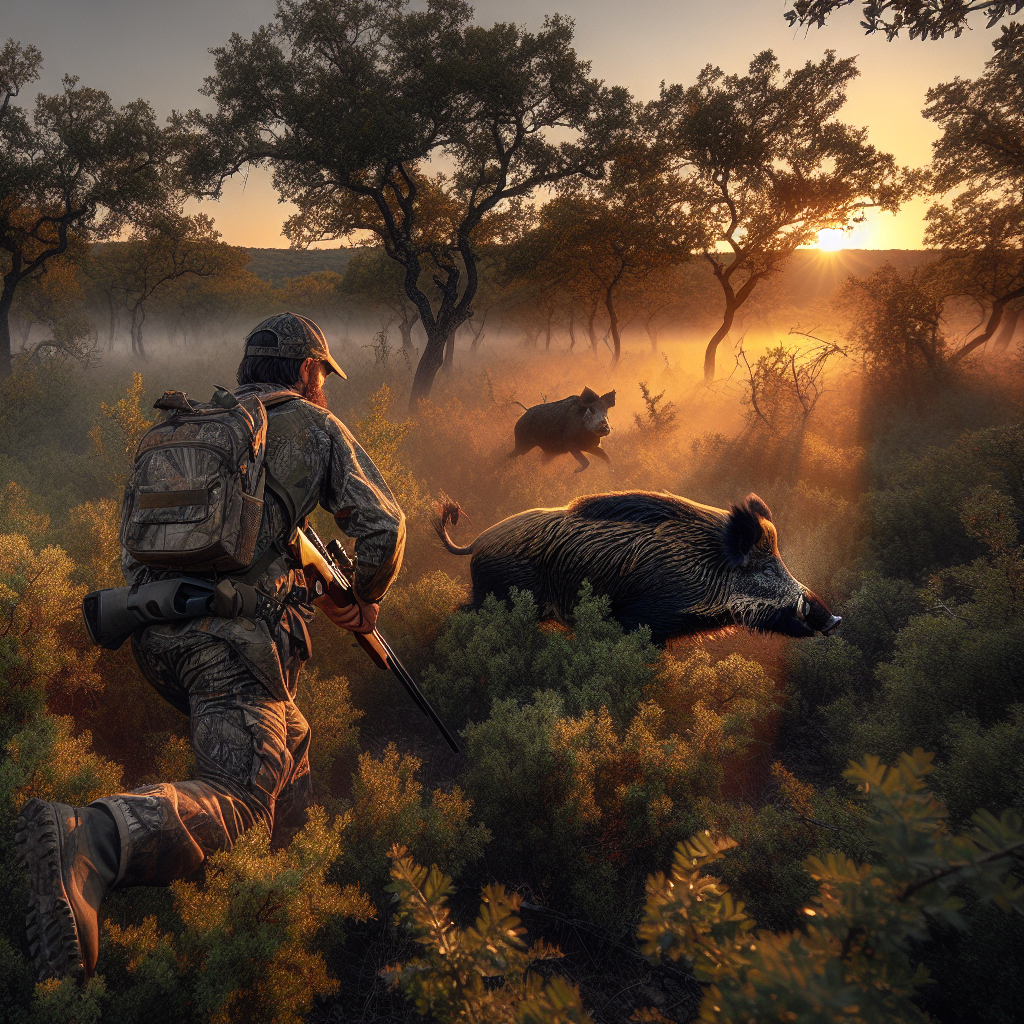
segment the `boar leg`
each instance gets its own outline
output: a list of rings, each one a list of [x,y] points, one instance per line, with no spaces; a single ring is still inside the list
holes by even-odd
[[[590,463],[580,450],[570,450],[570,453],[579,464],[579,467],[573,473],[579,473],[584,471],[589,467]]]
[[[536,446],[534,445],[527,445],[517,440],[515,448],[507,457],[510,460],[518,458],[528,453]]]
[[[595,456],[602,460],[608,467],[610,471],[614,473],[614,471],[611,467],[610,457],[606,451],[599,447],[588,450],[588,454]]]

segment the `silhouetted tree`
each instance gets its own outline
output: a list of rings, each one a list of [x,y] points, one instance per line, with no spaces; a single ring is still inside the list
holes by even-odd
[[[862,219],[865,208],[876,207],[893,212],[917,189],[920,175],[897,167],[893,157],[867,143],[867,130],[846,125],[834,119],[846,100],[846,87],[857,75],[854,57],[840,60],[829,50],[821,61],[783,74],[774,53],[766,50],[752,59],[747,76],[729,75],[709,65],[700,74],[695,85],[663,87],[661,97],[649,106],[648,113],[675,159],[692,170],[720,242],[728,246],[728,253],[706,252],[725,299],[722,323],[707,345],[704,368],[706,381],[714,379],[717,346],[729,333],[737,311],[764,277],[777,272],[799,246],[814,242],[820,229],[847,225]]]
[[[127,312],[130,324],[132,352],[146,358],[143,336],[148,304],[155,294],[172,282],[187,276],[206,278],[239,271],[250,258],[246,252],[219,242],[220,233],[214,228],[212,219],[204,214],[164,216],[153,222],[144,230],[137,230],[128,241],[105,246],[96,256],[92,276]]]
[[[950,279],[949,291],[971,297],[988,313],[982,331],[956,352],[954,360],[962,359],[994,337],[1009,304],[1012,321],[1005,339],[1008,345],[1020,311],[1016,301],[1024,297],[1024,24],[1005,28],[983,75],[975,80],[956,79],[929,89],[924,116],[936,122],[944,133],[933,145],[933,190],[938,193],[956,192],[952,199],[929,208],[925,244],[944,250],[943,267]]]
[[[651,151],[636,147],[619,154],[602,183],[575,183],[541,209],[536,227],[522,238],[509,258],[514,276],[534,277],[583,300],[596,297],[607,314],[614,366],[621,354],[620,296],[630,284],[637,285],[655,272],[690,259],[695,249],[707,245],[702,217],[691,209],[688,182],[666,167]]]
[[[31,119],[20,107],[10,104],[23,87],[38,78],[43,59],[37,49],[9,40],[0,52],[0,248],[4,283],[0,292],[0,380],[11,374],[10,313],[18,286],[31,277],[43,273],[47,262],[65,253],[74,235],[84,241],[116,235],[128,223],[165,202],[166,188],[160,171],[172,152],[172,130],[158,127],[151,105],[140,99],[116,110],[107,93],[79,86],[76,78],[65,76],[60,94],[38,97]]]
[[[460,0],[428,0],[425,10],[407,10],[407,0],[310,0],[279,5],[277,19],[246,40],[237,35],[215,52],[215,71],[203,90],[217,102],[217,114],[190,116],[199,133],[192,169],[205,190],[217,194],[224,179],[246,165],[271,163],[279,193],[300,208],[285,228],[294,245],[370,231],[379,238],[387,254],[404,268],[406,293],[417,308],[428,338],[410,392],[412,405],[428,395],[452,333],[471,317],[477,286],[477,250],[509,202],[528,197],[538,188],[578,175],[599,179],[618,125],[629,119],[625,90],[603,88],[572,48],[573,24],[567,19],[552,16],[536,34],[509,23],[483,28],[472,24],[472,8]],[[443,155],[451,172],[429,176],[426,163]],[[574,139],[555,143],[547,135],[554,128],[576,132]],[[425,266],[436,292],[432,302],[419,283]]]

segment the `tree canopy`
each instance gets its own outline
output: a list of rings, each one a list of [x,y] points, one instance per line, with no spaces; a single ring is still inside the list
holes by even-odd
[[[576,181],[539,210],[535,226],[520,239],[509,254],[508,267],[514,277],[535,279],[544,292],[561,291],[591,310],[604,306],[612,340],[613,364],[619,360],[621,350],[619,298],[622,292],[658,271],[687,260],[708,242],[700,214],[692,209],[687,180],[657,159],[657,154],[636,144],[619,152],[606,178],[599,182]]]
[[[460,0],[428,0],[425,10],[409,10],[407,0],[283,0],[273,23],[260,28],[248,41],[237,35],[215,51],[215,70],[204,89],[218,104],[215,115],[190,115],[197,134],[192,170],[200,190],[217,194],[225,178],[247,165],[270,163],[279,193],[300,208],[285,229],[294,246],[371,232],[404,270],[406,293],[418,309],[428,340],[416,371],[412,403],[428,395],[450,335],[471,316],[477,285],[477,246],[502,230],[502,214],[539,188],[574,176],[601,177],[610,141],[629,116],[626,91],[602,87],[572,48],[573,22],[555,15],[535,34],[513,24],[472,25],[472,9]],[[433,299],[419,285],[424,266],[430,270]],[[562,142],[548,137],[552,128],[571,134]],[[448,171],[435,171],[430,161],[443,159]]]
[[[747,76],[727,75],[709,64],[693,86],[666,86],[646,112],[669,154],[682,166],[691,170],[693,186],[701,194],[695,205],[708,211],[713,236],[727,248],[723,254],[712,248],[706,254],[725,297],[722,323],[707,345],[704,370],[708,383],[714,378],[717,347],[731,329],[736,312],[763,278],[776,272],[799,246],[815,242],[819,229],[843,227],[862,219],[865,208],[876,207],[893,212],[917,189],[920,175],[897,166],[893,157],[867,143],[867,130],[843,124],[834,118],[846,101],[846,87],[858,74],[854,58],[839,59],[829,50],[820,62],[808,61],[801,69],[783,72],[774,53],[765,50],[752,59]]]
[[[986,27],[990,28],[1003,19],[1018,14],[1024,7],[1024,0],[794,0],[793,5],[784,15],[791,26],[822,27],[827,19],[837,11],[858,2],[862,3],[863,20],[861,24],[867,34],[883,31],[890,42],[906,29],[910,39],[937,40],[951,34],[957,39],[968,26],[969,15],[982,11],[987,19]]]
[[[929,208],[925,243],[943,251],[942,266],[950,280],[949,291],[972,297],[987,315],[983,329],[953,356],[959,360],[986,343],[997,332],[1007,307],[1024,297],[1024,74],[1024,24],[1005,29],[983,75],[974,80],[959,79],[930,88],[923,114],[942,128],[942,135],[933,145],[932,190],[953,195]]]

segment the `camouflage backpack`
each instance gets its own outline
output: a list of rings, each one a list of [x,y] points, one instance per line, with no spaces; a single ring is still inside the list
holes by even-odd
[[[226,389],[218,387],[209,403],[191,402],[183,392],[166,392],[154,405],[168,414],[143,434],[125,490],[120,537],[122,546],[135,561],[158,568],[230,573],[251,566],[262,519],[267,475],[264,465],[267,425],[266,405],[296,397],[293,391],[238,397]]]

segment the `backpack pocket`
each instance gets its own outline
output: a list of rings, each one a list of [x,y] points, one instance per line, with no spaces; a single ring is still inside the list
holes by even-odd
[[[200,486],[174,490],[163,487],[140,488],[137,494],[136,507],[133,514],[133,521],[138,524],[185,523],[197,523],[209,517],[211,505],[219,498],[219,483],[212,486],[204,480]],[[200,483],[190,481],[185,483]]]

